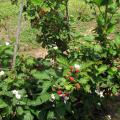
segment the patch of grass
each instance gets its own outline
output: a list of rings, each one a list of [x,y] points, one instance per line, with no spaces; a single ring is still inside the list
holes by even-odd
[[[17,15],[19,11],[18,6],[14,5],[13,4],[12,6],[10,1],[3,1],[5,2],[0,1],[0,18],[1,16],[4,20],[4,18],[13,17]]]
[[[1,24],[7,25],[6,26],[7,30],[8,28],[10,39],[13,41],[15,41],[16,37],[16,34],[18,22],[19,8],[19,4],[17,5],[12,5],[10,1],[10,0],[9,1],[5,0],[6,1],[1,0],[3,1],[0,1],[0,12]],[[36,41],[36,33],[37,31],[35,29],[31,28],[30,23],[30,22],[26,20],[25,22],[24,18],[24,16],[22,20],[21,31],[20,40],[22,43],[22,45],[29,44],[30,46],[34,46],[39,44]],[[3,29],[1,35],[2,33],[5,37],[6,33],[6,32],[4,28],[0,28]]]
[[[70,0],[69,3],[69,11],[70,15],[74,16],[76,19],[83,21],[87,21],[91,19],[91,16],[89,10],[90,12],[90,9],[88,5],[87,6],[84,0]]]
[[[36,34],[37,30],[36,29],[32,29],[32,28],[27,27],[23,30],[22,30],[20,39],[22,43],[23,42],[28,43],[34,46],[37,45],[37,47],[39,43],[36,42]]]

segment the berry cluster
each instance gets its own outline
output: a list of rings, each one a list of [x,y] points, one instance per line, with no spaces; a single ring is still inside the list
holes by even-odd
[[[80,73],[79,75],[80,71],[80,66],[75,64],[75,66],[70,66],[69,70],[70,69],[69,73],[68,71],[66,76],[63,76],[76,87],[75,88],[78,90],[80,89],[80,84],[77,82],[77,78],[78,80]]]
[[[66,73],[68,74],[64,77],[67,79],[71,82],[75,82],[75,79],[78,78],[78,75],[80,72],[79,68],[74,66],[70,66],[70,71]]]
[[[60,97],[64,97],[67,96],[68,98],[69,94],[70,93],[66,93],[61,90],[58,90],[57,93]]]

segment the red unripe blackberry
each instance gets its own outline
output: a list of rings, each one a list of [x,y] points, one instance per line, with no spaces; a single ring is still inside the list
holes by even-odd
[[[77,69],[76,68],[75,73],[79,73],[81,71]]]
[[[72,66],[70,66],[70,70],[73,71],[74,69],[74,67]]]
[[[63,94],[62,93],[62,90],[58,90],[57,93],[59,95]]]
[[[70,82],[71,81],[74,81],[74,77],[69,77]]]

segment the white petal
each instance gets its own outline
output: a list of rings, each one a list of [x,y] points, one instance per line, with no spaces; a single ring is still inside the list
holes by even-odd
[[[76,64],[73,66],[77,69],[80,69],[80,65]]]
[[[10,43],[9,42],[5,42],[6,46],[10,45]]]
[[[1,76],[5,74],[4,71],[1,71],[0,73],[0,77]]]
[[[54,101],[55,99],[55,95],[53,94],[51,94],[51,97]]]
[[[56,46],[52,48],[55,50],[57,50],[59,48]]]
[[[16,95],[18,94],[18,91],[17,90],[13,90],[12,93]]]
[[[20,94],[16,94],[16,98],[19,99],[21,99],[21,95]]]

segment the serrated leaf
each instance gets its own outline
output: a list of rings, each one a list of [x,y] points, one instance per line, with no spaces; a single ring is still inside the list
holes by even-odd
[[[44,92],[48,92],[47,91],[50,87],[52,85],[51,81],[45,81],[42,86],[43,89],[41,94],[46,93]]]

